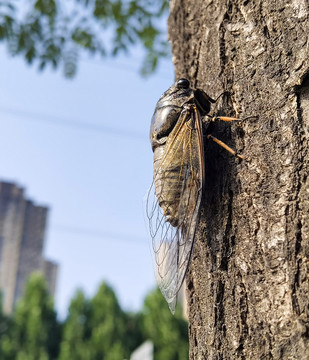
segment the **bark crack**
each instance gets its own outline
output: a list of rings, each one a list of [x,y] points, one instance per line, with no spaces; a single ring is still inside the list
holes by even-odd
[[[215,316],[214,327],[216,330],[217,334],[216,338],[218,342],[218,346],[217,347],[219,351],[222,347],[222,341],[226,336],[225,314],[224,298],[225,290],[225,284],[220,280],[218,281],[217,290],[216,301],[215,312]]]
[[[240,302],[239,306],[240,310],[240,317],[242,330],[240,334],[239,343],[240,344],[236,351],[242,360],[244,360],[245,356],[243,352],[244,350],[244,344],[246,339],[248,335],[249,328],[247,323],[248,309],[248,302],[247,291],[245,287],[244,283],[240,282],[239,286],[241,289],[240,298]]]
[[[230,239],[230,235],[232,228],[232,220],[233,210],[232,206],[233,202],[233,192],[231,189],[229,192],[229,199],[227,213],[228,213],[228,217],[225,229],[225,233],[223,237],[222,243],[221,260],[220,269],[226,271],[228,270],[228,265],[230,256],[232,251],[231,246],[233,239]]]
[[[196,79],[198,79],[199,64],[200,60],[200,52],[202,44],[202,41],[199,41],[198,45],[197,43],[197,49],[196,62],[196,66],[194,66],[195,70],[194,73],[193,78],[195,81],[196,82]],[[196,86],[198,85],[195,83],[195,87]]]
[[[225,15],[219,27],[219,49],[220,55],[219,53],[220,61],[220,69],[219,78],[224,73],[227,60],[226,53],[225,35],[226,29],[225,31],[224,20],[226,15]]]

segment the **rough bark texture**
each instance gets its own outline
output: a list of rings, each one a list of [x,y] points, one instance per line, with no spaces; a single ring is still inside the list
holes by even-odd
[[[213,113],[242,117],[258,114],[259,119],[230,124],[222,123],[213,125],[213,134],[248,157],[247,161],[238,161],[214,143],[206,143],[206,190],[195,249],[187,280],[188,291],[190,341],[190,359],[309,359],[309,283],[308,279],[309,261],[309,185],[308,176],[309,98],[309,41],[308,2],[304,0],[262,0],[258,1],[198,0],[172,0],[170,4],[169,33],[177,78],[187,77],[195,87],[201,88],[214,98],[227,89],[231,96],[224,96]]]

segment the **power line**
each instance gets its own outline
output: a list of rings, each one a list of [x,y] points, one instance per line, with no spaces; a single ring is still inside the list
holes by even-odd
[[[110,62],[106,61],[106,60],[101,62],[97,60],[89,59],[82,59],[79,61],[86,63],[103,67],[107,67],[128,72],[137,73],[140,71],[133,66],[132,67],[129,63],[115,62]],[[173,78],[174,74],[166,71],[159,71],[154,74],[158,78],[164,79],[164,80],[169,77]]]
[[[84,228],[74,227],[65,225],[57,224],[50,227],[53,228],[51,229],[58,231],[76,234],[79,235],[85,235],[91,237],[102,238],[106,239],[119,241],[134,242],[141,244],[147,244],[147,242],[143,237],[129,235],[113,233],[105,232],[100,230],[96,230]]]
[[[27,120],[34,121],[47,122],[53,124],[53,125],[70,127],[82,129],[89,131],[96,132],[108,133],[113,134],[119,136],[129,137],[141,140],[141,139],[145,139],[145,135],[141,133],[134,132],[117,128],[114,128],[98,124],[91,123],[85,122],[77,122],[73,120],[67,119],[46,114],[42,114],[25,111],[20,109],[12,108],[5,107],[1,106],[0,109],[1,112],[19,116],[24,120],[24,116],[28,118]]]

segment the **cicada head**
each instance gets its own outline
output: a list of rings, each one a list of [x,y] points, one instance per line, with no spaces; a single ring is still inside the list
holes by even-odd
[[[179,79],[175,84],[170,87],[167,91],[163,93],[156,106],[151,122],[150,135],[150,139],[152,146],[153,151],[157,147],[165,144],[167,138],[173,129],[182,110],[185,104],[189,103],[194,101],[194,90],[190,86],[190,82],[186,79]]]
[[[186,104],[195,103],[201,115],[206,115],[210,110],[211,103],[216,102],[203,91],[204,90],[191,88],[189,80],[182,78],[175,82],[167,91],[163,93],[156,106],[151,122],[150,135],[150,139],[153,151],[159,146],[164,145],[168,136],[173,129],[181,112]]]

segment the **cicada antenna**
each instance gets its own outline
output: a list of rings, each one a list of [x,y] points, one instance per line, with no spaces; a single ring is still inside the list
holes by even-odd
[[[213,101],[216,102],[224,95],[229,95],[230,94],[229,91],[226,90],[221,93],[220,92],[219,96]]]
[[[254,120],[258,120],[259,116],[257,115],[253,115],[243,118],[238,119],[241,121],[246,121],[251,119]]]

